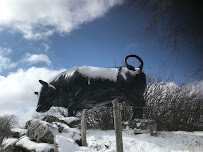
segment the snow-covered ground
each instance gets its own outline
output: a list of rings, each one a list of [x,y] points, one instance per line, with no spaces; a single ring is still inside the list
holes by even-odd
[[[149,134],[143,134],[135,135],[132,130],[127,130],[123,131],[123,142],[124,152],[203,152],[203,131],[199,132],[185,132],[181,131],[171,132],[158,132],[158,133],[157,137],[153,136]],[[97,130],[89,130],[87,133],[87,139],[88,147],[92,149],[92,151],[109,152],[116,152],[115,134],[114,130],[105,131]]]

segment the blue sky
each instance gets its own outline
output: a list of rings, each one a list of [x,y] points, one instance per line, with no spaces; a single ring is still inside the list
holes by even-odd
[[[41,2],[40,0],[31,0],[28,2],[21,0],[15,2],[10,0],[4,2],[0,2],[0,76],[0,83],[1,89],[7,85],[11,85],[15,88],[21,87],[21,92],[10,92],[11,88],[5,91],[0,93],[0,106],[9,103],[14,103],[6,98],[6,94],[14,94],[13,98],[16,98],[21,105],[29,107],[27,111],[31,111],[35,108],[37,100],[33,95],[24,98],[30,101],[25,104],[25,99],[19,96],[25,96],[31,92],[36,91],[40,86],[37,81],[39,79],[49,79],[58,73],[64,70],[75,66],[84,65],[103,67],[109,67],[118,66],[122,66],[123,59],[130,54],[135,54],[141,57],[144,62],[144,70],[147,74],[149,66],[154,73],[166,62],[168,74],[174,73],[175,82],[183,81],[185,74],[192,72],[202,63],[203,54],[191,47],[185,48],[178,54],[174,52],[170,47],[166,47],[162,44],[154,37],[146,38],[140,37],[141,30],[147,25],[148,21],[144,15],[136,14],[135,9],[122,6],[122,0],[111,0],[95,1],[94,3],[90,0],[83,1],[59,0],[60,1],[53,0],[51,4],[46,0]],[[22,109],[19,107],[14,113],[23,114]],[[22,81],[25,83],[23,88],[20,83],[15,81]],[[14,111],[8,109],[6,112],[11,113]]]
[[[19,64],[12,68],[6,68],[1,71],[0,75],[7,76],[10,72],[14,72],[20,68],[26,69],[33,66],[38,67],[47,67],[51,69],[59,69],[64,68],[68,69],[74,66],[82,65],[86,65],[104,67],[111,67],[115,65],[114,60],[118,66],[122,64],[123,58],[127,55],[132,54],[136,54],[143,58],[145,65],[145,71],[147,72],[149,66],[156,71],[163,63],[165,61],[167,65],[168,71],[174,73],[175,79],[176,81],[180,81],[184,79],[184,75],[194,70],[201,62],[202,54],[192,50],[184,48],[184,49],[179,55],[173,51],[173,49],[168,48],[163,45],[155,38],[151,37],[147,39],[143,38],[139,40],[139,34],[147,24],[147,20],[135,12],[133,8],[123,7],[114,7],[103,16],[96,19],[90,22],[82,24],[78,27],[70,32],[61,34],[57,33],[45,38],[35,40],[31,39],[27,39],[23,37],[22,33],[7,28],[3,28],[0,34],[0,47],[12,49],[12,53],[9,54],[9,57],[12,62],[17,62],[25,57],[25,53],[34,54],[45,54],[52,63],[48,65],[46,61],[37,62],[34,64]]]

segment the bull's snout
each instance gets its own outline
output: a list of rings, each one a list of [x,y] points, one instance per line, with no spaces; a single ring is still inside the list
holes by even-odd
[[[44,107],[40,105],[38,105],[36,109],[37,112],[46,112],[51,108],[49,107]]]
[[[38,105],[36,109],[37,112],[41,112],[42,110],[42,106]]]

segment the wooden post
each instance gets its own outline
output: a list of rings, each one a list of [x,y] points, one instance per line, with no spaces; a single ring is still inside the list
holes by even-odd
[[[118,99],[115,99],[112,101],[113,105],[113,111],[114,121],[114,125],[116,137],[116,148],[117,152],[123,152],[123,147],[122,134],[122,130],[120,116],[120,112],[119,108]]]
[[[86,136],[87,124],[87,109],[83,109],[82,117],[81,124],[81,134],[82,142],[82,146],[87,146]]]

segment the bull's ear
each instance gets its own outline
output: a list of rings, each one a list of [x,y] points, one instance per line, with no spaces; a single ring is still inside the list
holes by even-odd
[[[43,86],[48,87],[48,83],[44,81],[40,80],[39,81]]]
[[[38,95],[38,92],[34,92],[34,94]]]

